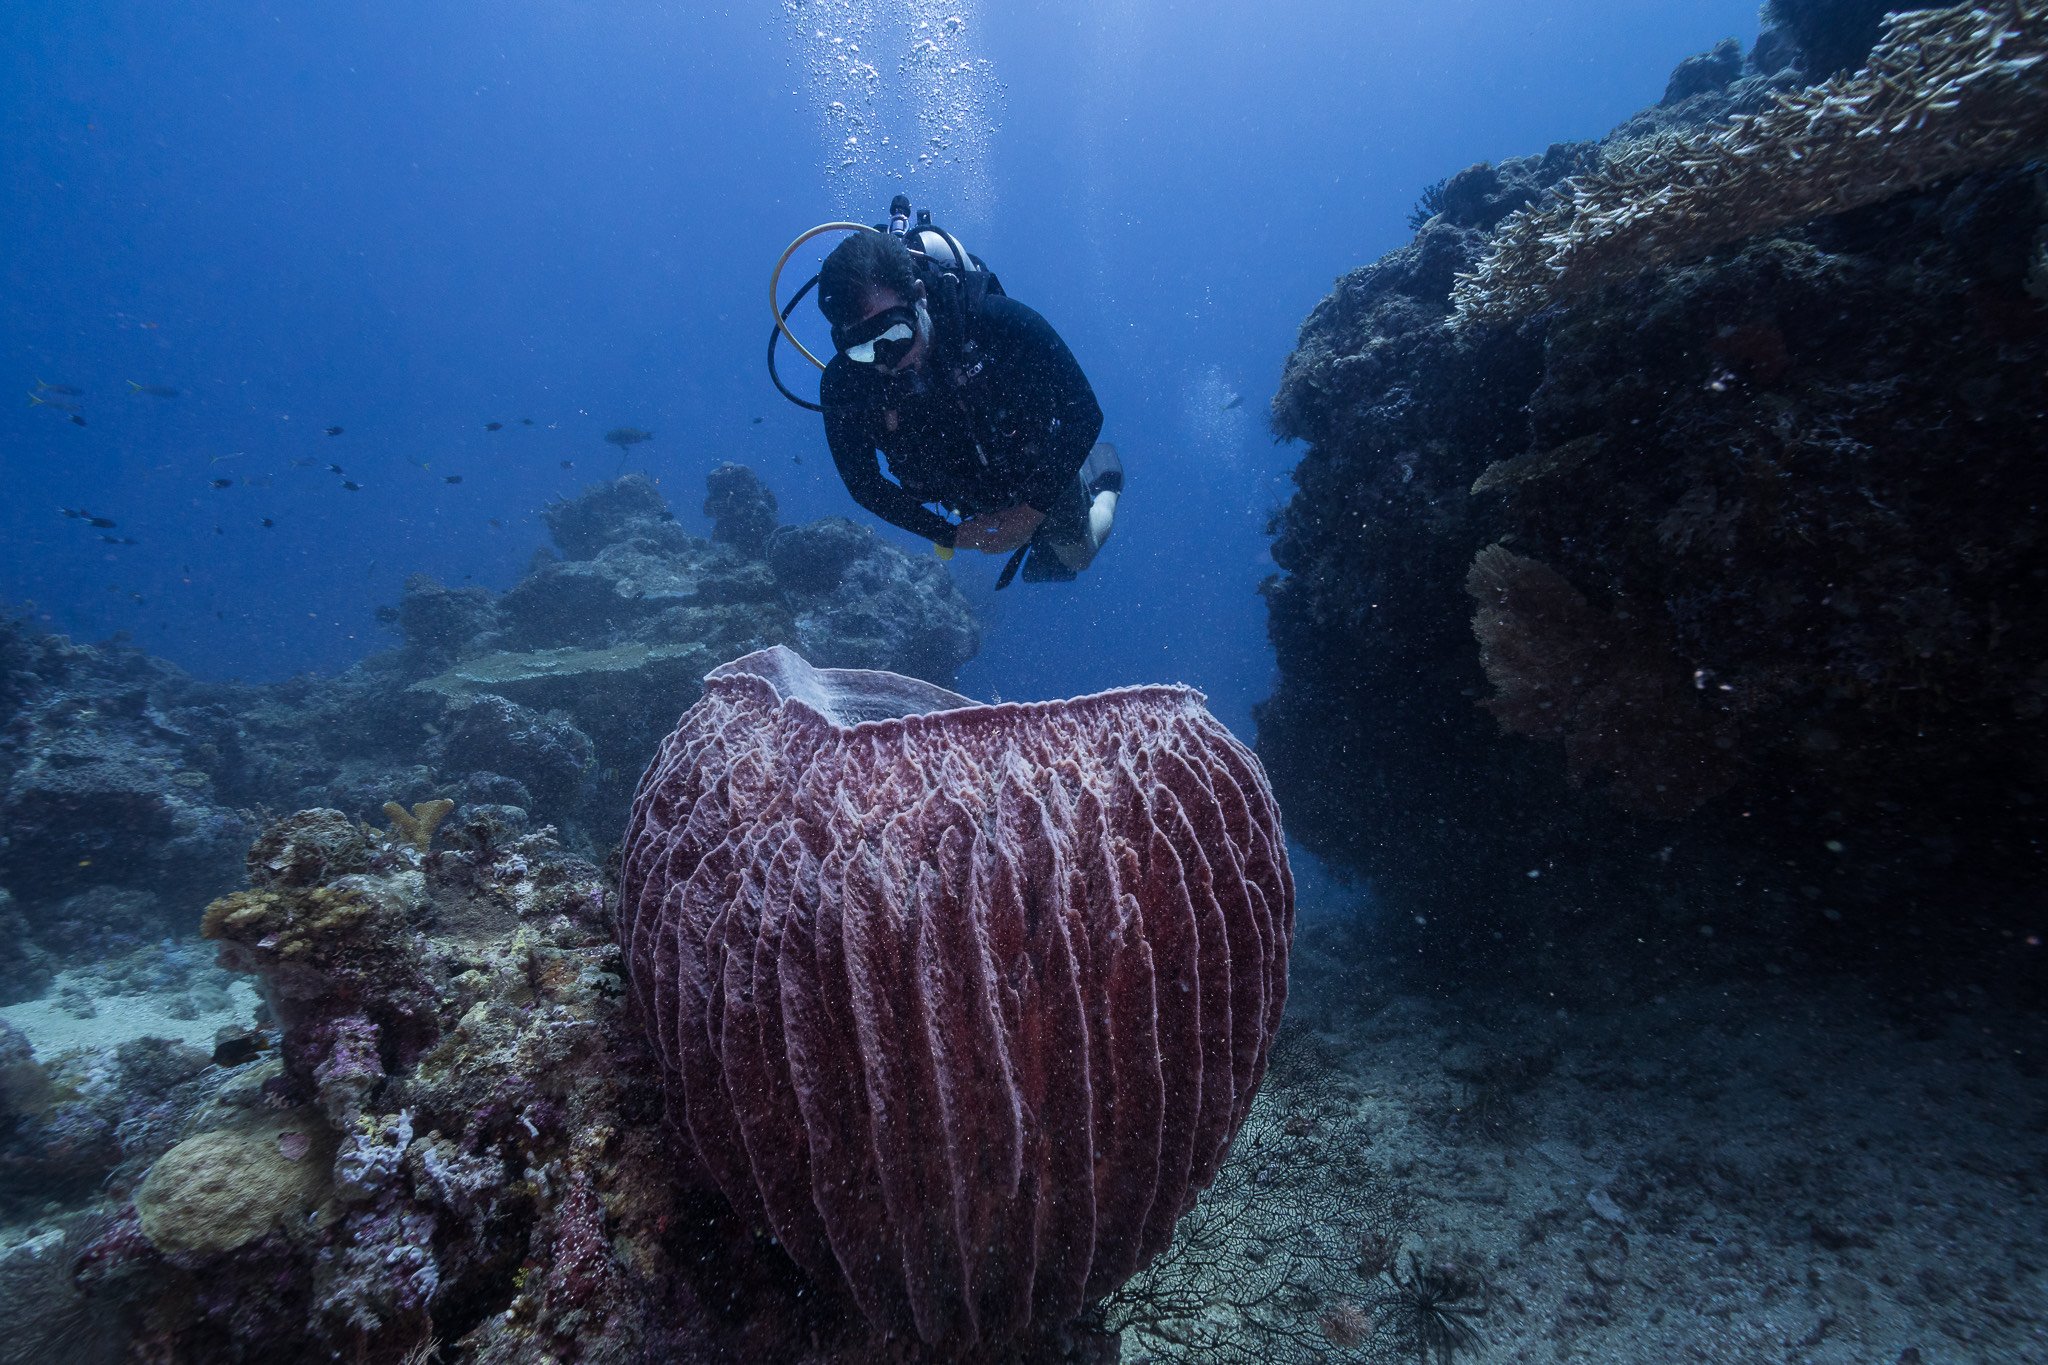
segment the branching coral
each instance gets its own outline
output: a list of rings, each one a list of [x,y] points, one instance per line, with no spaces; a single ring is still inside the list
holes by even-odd
[[[1597,171],[1566,181],[1566,195],[1506,219],[1474,271],[1459,275],[1452,294],[1455,325],[1505,321],[1662,263],[1701,253],[1715,245],[1879,201],[1932,182],[2021,160],[2048,145],[2048,0],[1992,0],[1988,3],[1892,15],[1865,69],[1777,97],[1771,107],[1693,136],[1635,143],[1610,156]]]
[[[407,839],[418,849],[423,852],[429,848],[435,830],[444,818],[454,809],[455,803],[451,799],[441,798],[415,804],[410,813],[397,801],[387,801],[383,807],[383,812],[392,823],[392,832],[395,837]]]

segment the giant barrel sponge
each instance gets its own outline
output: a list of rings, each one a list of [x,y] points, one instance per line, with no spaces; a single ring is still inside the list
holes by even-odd
[[[671,1118],[734,1208],[762,1221],[815,1280],[842,1286],[876,1333],[961,1356],[1058,1328],[1154,1258],[1220,1164],[1253,1099],[1283,1007],[1295,898],[1278,812],[1259,761],[1183,686],[1130,687],[1062,702],[984,704],[895,673],[815,668],[778,646],[718,667],[640,781],[625,841],[619,933],[633,994],[663,1067]]]

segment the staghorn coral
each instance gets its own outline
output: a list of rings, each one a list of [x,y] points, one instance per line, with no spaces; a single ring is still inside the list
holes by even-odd
[[[1769,108],[1697,134],[1649,140],[1610,150],[1599,169],[1566,182],[1565,195],[1520,212],[1503,223],[1474,270],[1459,275],[1452,293],[1454,325],[1503,322],[1662,263],[1703,253],[1716,245],[1879,201],[1946,178],[2024,160],[2048,143],[2048,0],[1991,0],[1987,3],[1893,15],[1866,68],[1775,98]]]
[[[1069,701],[986,706],[898,674],[814,668],[778,647],[718,668],[644,777],[625,842],[619,934],[636,999],[664,1064],[673,1119],[736,1210],[764,1223],[811,1277],[844,1290],[878,1335],[915,1340],[947,1360],[1054,1334],[1157,1255],[1221,1162],[1256,1094],[1284,999],[1294,893],[1277,811],[1258,763],[1184,688],[1135,687]]]
[[[410,842],[416,850],[424,852],[430,848],[434,832],[441,822],[455,807],[455,801],[445,798],[438,798],[414,804],[410,813],[397,801],[387,801],[383,807],[383,812],[392,824],[391,832],[394,838],[402,838]]]

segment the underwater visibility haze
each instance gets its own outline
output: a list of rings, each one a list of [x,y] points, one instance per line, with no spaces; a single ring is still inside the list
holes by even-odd
[[[2022,0],[1890,10],[1870,0],[1482,3],[765,3],[172,9],[28,0],[0,63],[0,481],[0,1361],[1605,1362],[1965,1362],[2048,1360],[2042,876],[2047,823],[2048,5]]]

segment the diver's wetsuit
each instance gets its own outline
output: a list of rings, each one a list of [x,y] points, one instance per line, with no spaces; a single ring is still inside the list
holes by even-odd
[[[1035,310],[1005,296],[990,293],[970,309],[934,289],[928,305],[933,319],[932,348],[918,370],[890,375],[837,354],[824,372],[820,398],[830,453],[849,491],[863,508],[900,528],[951,548],[955,525],[922,504],[938,503],[965,517],[1025,504],[1047,514],[1033,547],[1084,534],[1089,494],[1079,476],[1103,425],[1103,414],[1086,377],[1056,331]],[[893,481],[883,473],[876,451],[886,454]]]

